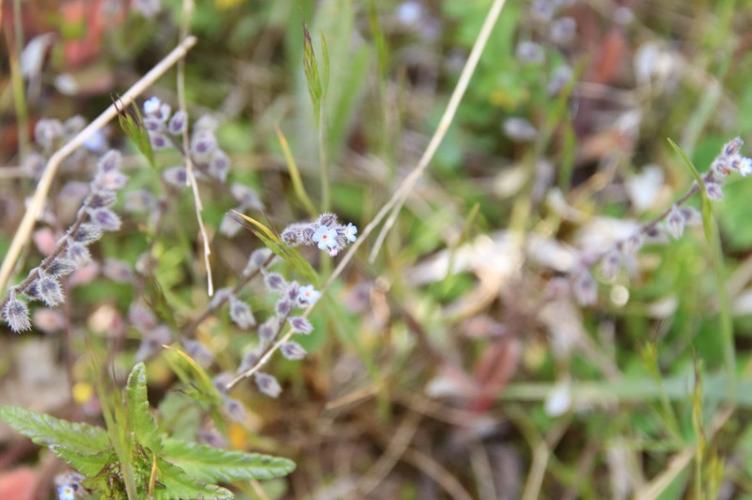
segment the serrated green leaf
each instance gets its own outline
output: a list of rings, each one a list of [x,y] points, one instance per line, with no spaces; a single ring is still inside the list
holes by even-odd
[[[289,459],[256,453],[247,453],[239,451],[223,450],[196,443],[169,438],[164,441],[163,454],[164,458],[179,467],[191,476],[205,482],[228,482],[253,479],[264,480],[283,477],[291,473],[295,468],[295,463]]]
[[[71,422],[53,417],[49,415],[15,406],[0,406],[0,418],[18,432],[31,439],[34,443],[46,446],[54,446],[63,447],[73,452],[85,454],[94,454],[104,452],[111,447],[106,433],[103,429],[83,423]]]
[[[233,493],[226,489],[213,485],[208,485],[196,480],[180,468],[159,458],[157,462],[158,473],[157,486],[153,492],[155,500],[191,499],[201,498],[223,500],[234,499]]]
[[[161,442],[156,423],[151,413],[147,393],[147,383],[144,363],[138,363],[132,369],[127,381],[126,389],[128,421],[131,429],[140,445],[149,449],[153,452],[158,452],[161,447]]]
[[[86,424],[66,421],[41,413],[14,406],[1,406],[0,411],[0,418],[15,430],[29,438],[36,444],[49,447],[51,451],[84,474],[101,470],[112,458],[111,446],[106,433],[103,429]]]

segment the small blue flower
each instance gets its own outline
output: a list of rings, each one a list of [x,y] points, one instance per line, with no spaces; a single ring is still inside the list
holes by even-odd
[[[348,242],[355,242],[357,239],[358,229],[353,223],[348,223],[344,228],[344,235]]]
[[[303,307],[312,305],[316,303],[320,297],[321,293],[315,289],[312,285],[300,286],[299,293],[297,300],[298,304]]]
[[[145,115],[151,115],[156,114],[160,111],[161,101],[155,96],[148,98],[144,103],[143,108]]]

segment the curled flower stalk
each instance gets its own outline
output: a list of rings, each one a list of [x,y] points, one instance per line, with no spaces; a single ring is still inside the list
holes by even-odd
[[[9,288],[7,297],[0,305],[3,320],[15,333],[31,329],[28,304],[19,296],[23,295],[30,300],[40,300],[52,308],[64,302],[64,293],[59,280],[89,262],[91,258],[88,246],[102,238],[104,233],[119,230],[122,220],[111,208],[116,201],[116,192],[124,187],[128,178],[120,171],[122,160],[119,152],[111,150],[98,160],[96,175],[89,185],[89,192],[78,211],[75,219],[51,253],[18,284]]]
[[[570,273],[570,287],[573,295],[579,304],[585,306],[597,303],[597,283],[591,272],[592,268],[599,264],[602,277],[607,280],[613,280],[629,258],[635,255],[646,242],[667,242],[667,235],[677,240],[682,236],[686,228],[701,225],[702,219],[698,211],[685,205],[688,200],[703,189],[709,199],[717,201],[723,198],[723,183],[733,172],[747,177],[752,171],[752,159],[741,155],[743,141],[737,137],[726,143],[701,178],[703,184],[693,181],[688,190],[669,207],[653,219],[639,227],[632,235],[616,242],[599,253],[584,255]]]

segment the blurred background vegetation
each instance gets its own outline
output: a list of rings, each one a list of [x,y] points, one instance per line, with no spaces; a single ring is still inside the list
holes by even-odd
[[[567,274],[580,254],[600,250],[666,209],[687,190],[693,178],[666,140],[672,137],[703,172],[730,137],[752,137],[751,1],[609,0],[507,1],[447,136],[373,260],[369,239],[311,317],[316,330],[302,342],[310,354],[302,364],[276,359],[271,368],[285,388],[275,400],[242,383],[233,394],[246,405],[247,417],[226,429],[226,446],[270,452],[292,458],[299,466],[289,479],[238,487],[240,498],[752,498],[752,435],[747,427],[752,397],[749,356],[752,340],[752,225],[749,220],[752,181],[736,176],[726,183],[724,200],[713,204],[724,257],[722,269],[712,266],[712,245],[698,228],[681,239],[648,244],[615,280],[600,280],[598,304],[583,308],[550,287],[553,279]],[[208,113],[219,120],[218,139],[232,159],[231,181],[254,186],[265,207],[252,215],[276,230],[310,215],[295,190],[279,137],[285,137],[315,207],[322,207],[319,132],[303,70],[304,24],[320,57],[325,39],[330,67],[322,124],[332,211],[363,228],[384,204],[427,147],[491,4],[491,0],[280,0],[274,1],[200,0],[190,18],[190,31],[199,41],[186,60],[186,95],[192,119]],[[96,350],[107,356],[118,385],[133,365],[141,334],[129,324],[128,309],[137,300],[160,304],[158,316],[171,326],[186,324],[209,302],[190,191],[174,192],[158,232],[143,215],[124,214],[124,227],[95,247],[100,266],[68,289],[69,300],[60,311],[34,311],[35,332],[0,337],[0,400],[80,420],[98,421],[98,407],[84,353]],[[34,124],[42,118],[95,117],[178,43],[184,5],[177,0],[132,3],[114,0],[5,0],[2,4],[3,53],[0,76],[0,255],[5,253],[37,180],[22,162],[31,147]],[[218,230],[233,197],[212,185],[203,185],[204,218],[212,236],[212,264],[218,288],[236,283],[251,251],[262,244],[249,230],[230,238]],[[195,438],[205,423],[200,412],[169,392],[177,380],[159,355],[148,363],[152,403],[160,407],[161,426]],[[0,459],[3,475],[27,467],[31,490],[48,499],[52,477],[65,466],[5,429]],[[211,374],[234,370],[254,338],[220,313],[200,326],[195,336],[214,356]],[[66,182],[89,178],[71,163],[59,176],[49,204],[62,226],[39,226],[18,276],[35,265],[66,221]],[[159,188],[159,170],[175,164],[176,156],[160,152],[155,172],[113,124],[102,139],[127,152],[129,190]],[[738,364],[734,373],[724,367],[723,315],[732,322]],[[150,93],[177,106],[174,70],[161,79]],[[245,292],[260,317],[274,306],[262,287]],[[302,252],[325,280],[335,263],[316,252]],[[147,250],[154,256],[147,270],[129,271]],[[719,285],[729,292],[730,308],[719,302]],[[128,264],[119,276],[107,260]],[[296,268],[282,264],[285,276],[295,277]]]

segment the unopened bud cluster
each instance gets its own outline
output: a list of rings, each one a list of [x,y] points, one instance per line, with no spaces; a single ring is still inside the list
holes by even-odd
[[[128,179],[121,171],[122,158],[118,151],[111,150],[99,159],[95,176],[89,185],[89,192],[79,210],[75,221],[58,242],[54,251],[37,267],[33,269],[22,283],[9,289],[7,298],[2,307],[2,320],[15,332],[29,330],[31,325],[27,303],[19,296],[24,295],[27,299],[44,302],[48,307],[54,307],[64,302],[64,293],[60,282],[61,278],[70,274],[90,261],[91,257],[88,247],[102,237],[105,232],[118,231],[121,226],[121,218],[111,208],[116,201],[116,192],[124,187]]]
[[[326,213],[319,216],[315,222],[302,222],[291,224],[284,229],[281,235],[282,240],[289,246],[316,246],[321,250],[328,252],[331,256],[335,256],[349,244],[355,242],[357,238],[357,227],[350,223],[344,225],[339,223],[336,214]]]
[[[679,202],[656,219],[640,228],[629,237],[617,242],[599,255],[582,258],[580,262],[570,274],[570,285],[572,294],[579,304],[585,306],[595,304],[598,296],[598,285],[590,269],[596,264],[600,263],[600,276],[606,281],[613,281],[627,262],[633,259],[645,243],[666,243],[670,238],[679,239],[684,234],[685,228],[702,225],[702,218],[699,212],[692,207],[682,206]],[[740,155],[743,142],[740,138],[735,138],[724,145],[717,157],[713,161],[709,169],[702,177],[703,187],[694,182],[687,194],[681,198],[682,203],[698,190],[703,189],[710,200],[721,200],[723,195],[723,183],[728,176],[735,172],[743,176],[752,174],[752,159]]]

